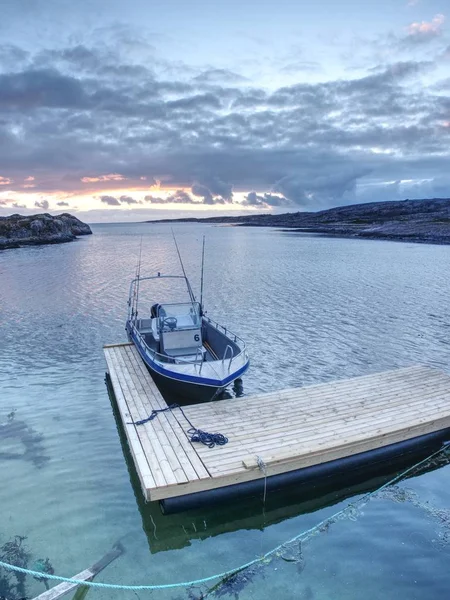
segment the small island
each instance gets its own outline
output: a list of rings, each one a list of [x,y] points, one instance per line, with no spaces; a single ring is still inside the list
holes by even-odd
[[[79,236],[92,234],[90,227],[69,213],[65,213],[55,216],[45,213],[34,215],[26,216],[15,214],[5,217],[0,217],[0,250],[4,249],[17,248],[26,245],[36,245],[66,243],[74,240]]]
[[[341,206],[317,212],[301,212],[278,214],[259,214],[242,216],[174,219],[174,221],[215,223],[259,227],[275,227],[293,231],[318,233],[336,237],[350,237],[442,244],[450,244],[450,198],[445,198],[378,202]]]

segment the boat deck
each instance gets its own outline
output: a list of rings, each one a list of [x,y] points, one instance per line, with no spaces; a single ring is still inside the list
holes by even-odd
[[[145,498],[150,502],[263,478],[265,474],[258,465],[258,458],[263,461],[268,476],[303,468],[371,450],[450,427],[450,375],[425,366],[416,366],[334,382],[183,407],[185,414],[197,428],[210,432],[219,432],[229,437],[228,445],[209,448],[199,443],[191,443],[186,432],[189,427],[178,409],[161,413],[153,420],[142,425],[131,423],[145,418],[155,409],[167,408],[166,404],[133,344],[106,345],[104,351],[116,400]]]

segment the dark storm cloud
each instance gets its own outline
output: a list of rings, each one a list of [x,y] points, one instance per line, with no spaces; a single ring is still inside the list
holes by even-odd
[[[65,207],[69,206],[69,203],[62,201],[61,202],[57,202],[57,206],[62,206],[60,207],[67,206]]]
[[[38,173],[32,190],[43,193],[53,190],[90,192],[123,189],[143,189],[157,181],[178,191],[167,198],[149,195],[144,200],[150,204],[183,203],[211,204],[235,202],[235,192],[247,192],[246,204],[275,206],[289,202],[302,206],[322,206],[352,199],[369,176],[378,181],[437,178],[440,164],[448,162],[450,142],[448,80],[427,88],[417,78],[432,71],[433,62],[408,60],[369,69],[365,76],[314,84],[300,83],[269,92],[239,81],[235,84],[221,72],[207,72],[188,81],[168,81],[157,76],[150,66],[126,63],[111,50],[76,47],[46,51],[30,57],[16,49],[7,51],[21,58],[14,71],[10,61],[0,72],[0,175],[15,182],[10,189],[22,190],[24,174]],[[101,200],[105,205],[138,204],[131,196],[102,195]],[[442,180],[439,189],[446,188]]]
[[[116,198],[112,196],[104,195],[106,196],[101,196],[101,202],[110,206],[118,206],[121,204],[119,200]]]

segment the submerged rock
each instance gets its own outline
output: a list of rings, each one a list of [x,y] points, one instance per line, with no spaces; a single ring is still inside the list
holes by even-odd
[[[67,213],[56,216],[46,213],[37,215],[25,216],[16,214],[6,217],[0,217],[0,249],[17,248],[26,245],[31,245],[52,244],[69,242],[75,240],[77,236],[93,234],[90,227],[75,217]]]

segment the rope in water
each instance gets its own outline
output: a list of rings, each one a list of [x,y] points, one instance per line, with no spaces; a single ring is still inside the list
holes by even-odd
[[[160,413],[177,409],[179,409],[190,427],[187,431],[187,433],[190,437],[190,442],[199,442],[211,448],[215,447],[217,445],[221,446],[228,443],[228,438],[220,433],[209,433],[195,427],[186,415],[182,408],[179,404],[172,404],[167,407],[162,409],[153,409],[151,413],[147,418],[133,422],[128,422],[128,424],[141,425],[153,420]]]
[[[158,590],[178,588],[186,588],[207,583],[219,579],[224,579],[236,574],[252,566],[263,562],[286,546],[295,542],[303,540],[315,533],[319,532],[326,526],[334,522],[347,513],[364,504],[381,491],[399,481],[408,474],[442,453],[448,453],[450,446],[450,442],[445,442],[443,447],[426,458],[415,464],[375,490],[366,494],[354,502],[350,503],[344,508],[310,528],[270,550],[264,554],[238,567],[220,573],[190,581],[166,584],[128,585],[113,584],[79,580],[27,569],[0,561],[0,567],[10,570],[37,577],[92,587],[121,590],[139,591],[146,590]]]

